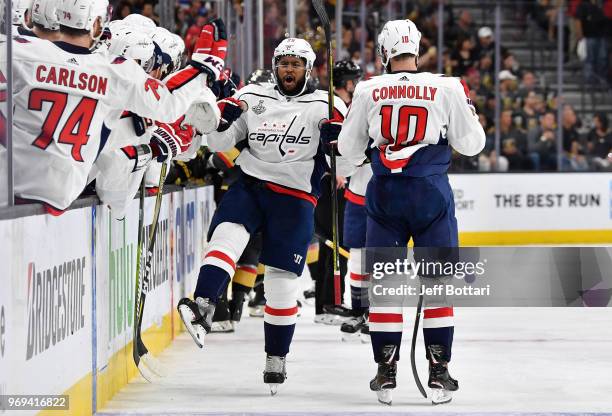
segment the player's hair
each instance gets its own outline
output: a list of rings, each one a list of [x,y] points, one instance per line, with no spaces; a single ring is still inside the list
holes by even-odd
[[[60,32],[69,36],[77,37],[80,36],[88,36],[90,35],[90,31],[86,29],[79,29],[63,25],[60,24]]]
[[[404,53],[396,56],[390,59],[388,65],[387,72],[391,72],[391,63],[394,62],[404,62],[413,58],[415,59],[415,63],[418,67],[418,56],[414,54],[406,53]]]

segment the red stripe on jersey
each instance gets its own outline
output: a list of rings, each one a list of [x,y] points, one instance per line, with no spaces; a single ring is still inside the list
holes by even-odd
[[[257,268],[255,268],[247,266],[238,266],[238,270],[241,270],[248,273],[253,274],[257,274]]]
[[[376,313],[370,312],[369,317],[369,322],[378,323],[403,323],[403,315],[394,313]]]
[[[214,257],[223,261],[229,265],[235,270],[236,269],[236,265],[234,261],[226,254],[222,252],[217,250],[213,250],[206,254],[205,258],[212,257]]]
[[[178,72],[169,79],[166,83],[166,87],[171,91],[173,91],[185,85],[192,80],[197,77],[200,73],[197,69],[192,67],[188,67]]]
[[[125,153],[128,158],[128,159],[132,159],[136,158],[137,152],[135,146],[127,146],[120,149]]]
[[[440,308],[426,309],[424,311],[424,319],[436,318],[447,317],[452,317],[454,316],[453,311],[453,307],[444,307]]]
[[[298,309],[297,305],[291,308],[278,309],[265,305],[264,312],[270,315],[277,316],[289,316],[296,315],[298,311]]]
[[[314,196],[303,191],[293,189],[284,187],[283,186],[271,183],[266,183],[266,187],[274,192],[287,195],[293,196],[307,201],[311,203],[316,207],[317,200]]]
[[[363,281],[368,280],[368,274],[359,274],[351,272],[350,275],[350,279],[352,280],[359,281]]]
[[[468,86],[464,80],[462,79],[460,79],[460,81],[464,89],[465,94],[467,98],[470,98],[470,90]]]
[[[333,115],[333,119],[337,120],[344,121],[345,118],[340,111],[336,108],[334,108]]]
[[[405,159],[395,160],[389,160],[386,158],[384,149],[380,149],[380,159],[383,165],[390,170],[393,170],[402,169],[409,163],[410,159],[410,157]]]
[[[351,189],[346,189],[344,195],[345,199],[353,203],[361,206],[365,206],[365,197],[354,193],[349,190]]]

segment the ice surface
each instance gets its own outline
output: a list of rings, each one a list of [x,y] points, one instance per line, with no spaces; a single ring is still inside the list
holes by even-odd
[[[288,379],[273,398],[268,389],[261,379],[266,357],[263,348],[263,319],[244,317],[236,333],[210,335],[203,350],[197,349],[188,334],[181,335],[159,358],[169,375],[154,385],[138,378],[120,391],[101,414],[177,415],[218,414],[285,414],[292,413],[377,414],[403,412],[427,414],[493,412],[506,414],[524,412],[612,412],[612,308],[455,308],[456,324],[451,374],[459,380],[460,388],[449,405],[434,406],[420,396],[412,377],[409,358],[413,310],[406,310],[404,338],[398,370],[398,388],[394,391],[392,408],[379,404],[374,393],[369,390],[369,380],[375,373],[370,344],[342,343],[339,328],[313,323],[314,307],[305,306],[299,319],[287,365]],[[417,352],[417,363],[423,383],[427,380],[427,366],[420,333]]]

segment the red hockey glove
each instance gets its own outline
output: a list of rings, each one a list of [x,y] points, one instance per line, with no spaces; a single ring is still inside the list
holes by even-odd
[[[157,127],[153,133],[150,143],[152,151],[153,157],[156,157],[158,162],[163,162],[176,156],[186,151],[191,144],[194,136],[194,132],[192,126],[188,124],[183,124],[184,116],[172,124],[160,123],[156,123]]]
[[[224,22],[218,18],[211,21],[203,27],[197,40],[195,46],[191,59],[191,64],[209,75],[209,84],[218,79],[224,66],[224,61],[227,51],[227,35]]]

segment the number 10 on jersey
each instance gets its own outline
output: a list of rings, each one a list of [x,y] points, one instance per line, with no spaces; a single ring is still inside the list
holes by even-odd
[[[407,146],[411,146],[420,142],[424,139],[427,125],[428,111],[425,107],[407,105],[401,106],[397,111],[393,111],[398,107],[391,105],[383,105],[380,110],[381,122],[381,134],[391,146],[391,150],[395,151]],[[392,122],[394,117],[398,117],[397,127],[396,131],[392,133]],[[413,117],[415,119],[413,131],[409,131]]]

